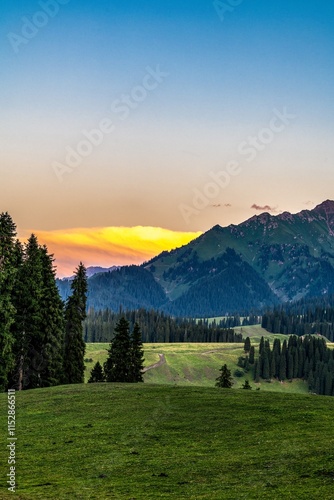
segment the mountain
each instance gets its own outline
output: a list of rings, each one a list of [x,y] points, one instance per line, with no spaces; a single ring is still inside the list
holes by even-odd
[[[164,252],[141,266],[127,266],[113,272],[96,275],[89,279],[89,303],[97,308],[110,307],[115,311],[120,304],[134,304],[143,307],[155,307],[175,315],[188,316],[216,316],[263,307],[307,297],[320,296],[324,294],[334,293],[334,202],[328,200],[312,209],[293,214],[286,212],[275,216],[265,213],[255,216],[240,224],[223,227],[217,225],[187,245],[169,252]]]
[[[112,266],[108,268],[106,268],[99,266],[89,266],[91,267],[87,267],[86,272],[87,270],[87,277],[89,278],[95,275],[96,274],[102,273],[111,272],[115,270],[120,268],[120,266]],[[74,275],[71,275],[73,276],[61,278],[62,281],[71,280],[74,278]]]

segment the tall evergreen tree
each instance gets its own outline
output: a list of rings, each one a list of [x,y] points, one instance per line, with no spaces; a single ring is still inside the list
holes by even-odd
[[[15,289],[13,292],[13,301],[16,311],[15,323],[12,328],[14,339],[15,366],[11,376],[11,380],[18,390],[34,388],[41,386],[41,371],[45,365],[41,351],[44,339],[42,334],[43,328],[42,302],[43,292],[43,270],[42,257],[36,236],[32,234],[24,248],[24,253],[22,262],[18,270]]]
[[[231,371],[228,369],[226,364],[225,364],[221,367],[220,371],[221,373],[219,377],[217,378],[216,387],[227,388],[231,388],[233,383],[233,380],[231,375]]]
[[[64,363],[63,355],[64,341],[64,305],[60,297],[56,282],[53,256],[48,254],[47,248],[44,246],[40,249],[41,253],[43,270],[42,272],[43,282],[43,290],[41,303],[42,313],[43,334],[44,338],[42,347],[43,367],[41,375],[41,386],[47,386],[59,385],[63,381],[64,375],[63,371]]]
[[[143,382],[143,377],[144,359],[143,355],[144,353],[143,348],[142,337],[140,329],[138,323],[135,323],[131,339],[131,372],[130,377],[132,382]]]
[[[84,364],[85,344],[83,337],[83,322],[86,317],[87,287],[87,278],[85,266],[81,262],[75,272],[74,278],[71,284],[71,288],[72,294],[67,300],[65,308],[65,331],[64,354],[64,382],[68,384],[83,383],[85,366]]]
[[[0,391],[7,389],[9,375],[15,364],[15,359],[13,351],[14,337],[10,327],[14,324],[16,310],[12,302],[12,294],[16,277],[15,254],[15,248],[16,226],[8,213],[2,213],[0,216]]]
[[[252,346],[250,347],[249,358],[249,362],[252,366],[254,364],[255,358],[255,350],[254,346]]]
[[[260,380],[260,372],[261,368],[260,366],[260,362],[259,360],[255,360],[254,371],[254,380],[257,384]]]
[[[104,370],[107,382],[132,382],[132,372],[131,368],[132,364],[131,347],[131,342],[129,330],[129,323],[123,316],[117,324],[115,328],[115,334],[114,338],[111,342],[108,352],[108,357],[104,365]]]
[[[245,353],[249,353],[251,348],[251,342],[249,337],[248,336],[245,340],[244,345],[244,349]]]

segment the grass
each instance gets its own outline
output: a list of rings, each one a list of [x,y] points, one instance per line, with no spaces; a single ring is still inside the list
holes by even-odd
[[[144,344],[145,366],[149,366],[159,361],[159,353],[165,355],[166,363],[157,368],[150,370],[144,374],[144,381],[148,383],[174,385],[191,386],[214,387],[216,378],[218,377],[221,366],[226,363],[233,375],[236,370],[240,369],[237,365],[238,357],[244,355],[243,343],[188,343],[158,344]],[[240,377],[234,376],[234,389],[241,387],[247,378],[250,382],[252,387],[267,391],[304,393],[308,392],[307,384],[301,380],[281,383],[275,380],[270,383],[263,381],[257,384],[253,383],[253,374],[251,370]],[[110,344],[87,344],[87,351],[85,357],[94,361],[86,364],[86,371],[85,378],[87,382],[92,368],[97,360],[103,364],[107,357],[107,350]],[[265,336],[272,342],[275,337],[284,340],[287,336],[270,334],[258,325],[235,328],[236,332],[241,330],[244,337],[250,336],[252,345],[258,346],[261,336]]]
[[[17,491],[14,496],[17,500],[80,499],[154,500],[159,499],[221,500],[262,499],[332,499],[334,475],[333,424],[334,398],[308,395],[272,393],[199,387],[165,386],[149,384],[86,384],[28,391],[17,394],[16,400],[17,410]],[[0,420],[1,437],[0,462],[1,475],[0,498],[6,500],[13,497],[13,493],[8,492],[5,479],[8,472],[6,444],[6,418]],[[0,394],[1,406],[5,414],[6,394]]]

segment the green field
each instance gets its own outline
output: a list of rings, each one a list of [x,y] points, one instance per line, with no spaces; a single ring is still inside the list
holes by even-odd
[[[15,494],[7,492],[6,477],[8,473],[6,443],[6,418],[1,419],[1,440],[0,457],[1,479],[0,499],[24,500],[70,499],[91,500],[118,499],[123,500],[188,499],[192,500],[291,499],[333,499],[334,465],[333,428],[334,398],[308,395],[286,394],[198,387],[164,386],[149,384],[85,384],[27,391],[17,394],[16,450],[17,490]],[[0,394],[3,417],[6,410],[6,394]]]
[[[143,374],[146,383],[191,386],[213,387],[222,365],[226,363],[231,370],[233,375],[236,369],[240,369],[237,365],[238,358],[244,354],[243,343],[190,343],[156,344],[144,344],[145,367],[160,361],[158,354],[164,354],[166,363]],[[256,385],[253,381],[253,374],[251,370],[250,372],[241,377],[234,377],[234,388],[240,388],[247,378],[254,389],[260,386],[261,390],[283,392],[308,393],[307,384],[300,380],[291,382],[287,381],[283,383],[274,380],[269,383],[264,381]],[[86,363],[86,382],[95,363],[98,359],[102,363],[106,360],[109,344],[87,344],[86,358],[94,361]],[[272,335],[258,325],[234,328],[236,332],[242,332],[244,337],[250,336],[252,344],[257,347],[262,335],[272,342],[274,338],[287,339],[285,335]]]

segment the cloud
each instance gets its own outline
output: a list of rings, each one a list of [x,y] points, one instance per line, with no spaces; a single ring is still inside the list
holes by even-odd
[[[86,266],[100,265],[106,267],[116,265],[139,264],[155,256],[164,250],[171,250],[186,244],[202,234],[201,232],[179,232],[157,227],[141,226],[133,227],[111,227],[77,228],[53,231],[30,230],[19,234],[21,241],[26,241],[32,233],[36,234],[39,243],[47,245],[49,252],[55,254],[57,269],[57,275],[61,277],[71,275],[81,260]]]
[[[306,202],[305,200],[304,205],[314,205],[314,202],[309,200],[307,201]]]
[[[261,206],[257,204],[254,203],[250,208],[257,210],[263,210],[276,212],[277,210],[277,205],[276,207],[272,207],[268,205]]]

